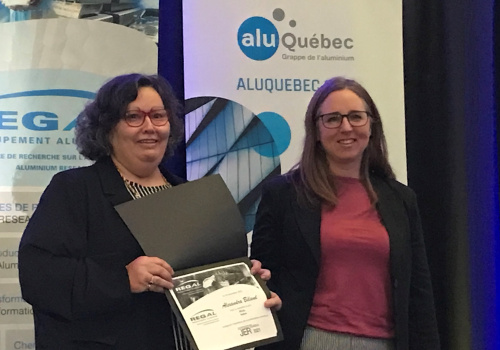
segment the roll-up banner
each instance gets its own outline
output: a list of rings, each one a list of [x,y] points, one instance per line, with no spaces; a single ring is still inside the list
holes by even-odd
[[[303,145],[304,131],[303,123],[307,105],[315,90],[326,80],[334,76],[343,76],[356,79],[370,92],[380,110],[388,143],[390,161],[399,180],[406,183],[406,174],[402,34],[402,2],[394,0],[371,1],[361,0],[317,1],[290,0],[282,1],[183,0],[185,94],[186,98],[186,139],[187,177],[191,180],[213,173],[221,173],[246,218],[247,231],[252,229],[255,210],[260,196],[258,187],[267,177],[288,171],[299,159]]]
[[[32,307],[22,300],[18,279],[17,258],[19,241],[25,226],[37,205],[40,196],[53,175],[59,171],[90,164],[77,153],[74,141],[74,130],[75,118],[89,100],[94,98],[96,90],[107,80],[116,75],[134,72],[157,74],[158,1],[95,1],[89,2],[2,0],[0,4],[0,214],[0,350],[21,349],[35,349],[34,341]]]

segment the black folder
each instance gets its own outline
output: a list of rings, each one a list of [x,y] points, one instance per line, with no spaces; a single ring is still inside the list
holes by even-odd
[[[171,265],[174,270],[179,270],[247,256],[248,248],[244,223],[238,208],[230,192],[220,175],[212,175],[118,205],[115,208],[143,249],[146,255],[162,258]]]

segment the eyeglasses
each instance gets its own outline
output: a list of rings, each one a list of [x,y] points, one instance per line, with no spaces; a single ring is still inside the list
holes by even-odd
[[[320,115],[315,119],[321,119],[323,124],[325,128],[331,129],[340,127],[344,118],[348,118],[347,119],[349,123],[352,127],[360,127],[366,125],[371,114],[365,111],[352,111],[347,114],[343,114],[336,112]]]
[[[161,126],[166,125],[169,120],[168,113],[165,109],[161,108],[153,108],[147,113],[139,109],[127,110],[123,118],[128,125],[132,127],[139,127],[143,125],[145,120],[145,117],[148,116],[151,122],[155,126]]]

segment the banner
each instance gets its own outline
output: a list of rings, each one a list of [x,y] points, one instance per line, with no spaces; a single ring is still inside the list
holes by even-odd
[[[287,171],[298,162],[302,150],[304,134],[303,122],[307,105],[315,90],[326,80],[334,76],[343,76],[356,79],[370,92],[381,113],[388,144],[390,161],[399,180],[406,183],[406,161],[405,138],[402,36],[402,2],[393,0],[376,1],[352,0],[307,2],[298,0],[240,2],[228,0],[194,1],[184,0],[183,5],[186,114],[186,150],[188,179],[192,180],[213,173],[220,173],[226,182],[246,219],[247,231],[252,229],[255,210],[260,196],[259,186],[266,177]]]
[[[96,90],[108,79],[119,74],[138,72],[149,74],[157,74],[157,41],[158,1],[155,6],[156,16],[144,16],[149,9],[130,1],[120,9],[103,14],[103,8],[90,8],[85,4],[81,4],[80,10],[97,11],[85,17],[96,20],[80,19],[82,12],[71,12],[68,6],[77,6],[79,2],[43,2],[43,8],[19,11],[0,5],[0,36],[2,43],[0,54],[0,161],[2,168],[0,176],[0,350],[15,349],[35,349],[34,341],[32,307],[22,300],[18,279],[17,258],[19,241],[25,226],[36,207],[40,196],[53,175],[59,171],[90,164],[77,153],[74,138],[75,118],[87,102],[94,98]],[[68,10],[64,17],[61,8]],[[121,19],[118,25],[112,22]]]

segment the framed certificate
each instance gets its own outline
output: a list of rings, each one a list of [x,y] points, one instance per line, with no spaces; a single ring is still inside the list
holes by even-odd
[[[283,339],[282,333],[274,311],[263,306],[270,293],[264,282],[257,276],[253,276],[250,271],[251,261],[245,257],[176,272],[173,280],[174,288],[166,292],[167,299],[193,349],[200,350],[245,349],[278,341]]]
[[[251,262],[247,256],[248,248],[244,224],[237,206],[232,196],[220,175],[213,175],[115,206],[117,211],[147,255],[159,257],[169,263],[175,271],[173,280],[175,288],[166,292],[167,298],[177,319],[194,349],[200,350],[244,349],[281,340],[283,336],[275,312],[263,306],[270,293],[264,282],[257,276],[253,276],[250,272]]]

